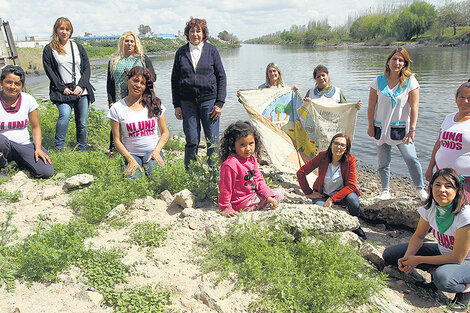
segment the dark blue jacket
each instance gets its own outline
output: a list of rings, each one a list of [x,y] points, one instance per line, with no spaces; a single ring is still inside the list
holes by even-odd
[[[192,64],[189,43],[179,48],[176,52],[174,62],[171,79],[173,103],[174,107],[181,107],[181,101],[184,100],[199,102],[216,99],[216,105],[222,107],[225,101],[226,93],[226,76],[219,53],[215,47],[205,41],[200,58],[195,71]]]

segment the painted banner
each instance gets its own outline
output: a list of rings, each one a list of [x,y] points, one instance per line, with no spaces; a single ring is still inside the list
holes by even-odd
[[[303,101],[298,92],[285,88],[248,89],[240,91],[240,100],[250,116],[251,121],[259,131],[266,151],[274,166],[281,171],[290,172],[295,172],[306,162],[318,154],[318,152],[326,150],[332,137],[338,132],[347,133],[353,139],[357,113],[354,103],[345,103],[341,104],[326,102],[319,103]]]

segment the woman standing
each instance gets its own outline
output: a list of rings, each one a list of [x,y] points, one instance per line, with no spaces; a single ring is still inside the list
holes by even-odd
[[[470,82],[462,84],[457,90],[455,100],[458,108],[458,112],[447,115],[442,123],[438,138],[434,146],[429,164],[425,176],[428,181],[432,179],[434,165],[438,169],[448,167],[454,168],[457,172],[465,177],[464,187],[468,199],[470,199],[470,108]]]
[[[29,171],[37,178],[48,178],[54,175],[54,171],[48,153],[42,146],[42,136],[38,114],[38,103],[32,96],[27,93],[21,92],[25,83],[25,73],[21,67],[17,66],[7,65],[2,70],[0,77],[0,82],[1,86],[0,97],[1,104],[0,109],[0,168],[6,166],[8,162],[15,161],[19,167],[25,168]],[[33,143],[30,142],[30,135],[28,129],[28,124],[31,125]]]
[[[470,207],[467,202],[460,176],[456,171],[450,168],[442,168],[431,177],[429,188],[429,197],[426,201],[426,205],[418,209],[420,217],[417,228],[409,242],[389,247],[384,251],[383,256],[386,263],[398,267],[400,271],[409,274],[416,268],[430,272],[432,276],[432,282],[423,286],[436,290],[440,290],[451,293],[456,293],[454,299],[449,305],[450,311],[467,311],[470,298]],[[438,243],[425,242],[425,238],[431,230]]]
[[[401,47],[394,50],[389,54],[385,66],[384,75],[378,76],[371,84],[369,99],[368,116],[369,127],[367,132],[369,136],[374,138],[377,145],[378,169],[382,187],[382,192],[377,198],[381,200],[386,200],[391,198],[389,183],[391,155],[391,146],[397,146],[409,170],[419,198],[423,201],[427,198],[427,193],[424,188],[422,169],[416,154],[414,142],[416,127],[418,118],[419,96],[419,84],[410,70],[410,56],[405,48]]]
[[[43,53],[43,63],[45,71],[50,81],[50,100],[58,107],[59,115],[56,126],[55,143],[56,150],[64,150],[65,141],[72,110],[73,109],[75,113],[76,133],[76,138],[79,151],[85,151],[87,142],[87,120],[90,103],[94,102],[93,86],[89,82],[91,73],[90,66],[87,54],[84,48],[79,44],[70,40],[73,30],[70,20],[64,17],[60,17],[56,21],[53,28],[52,42],[45,46]]]
[[[205,19],[192,18],[186,24],[184,33],[189,43],[178,49],[175,56],[171,79],[173,104],[175,109],[175,115],[178,120],[183,120],[183,129],[186,139],[184,163],[187,168],[190,162],[195,160],[200,139],[201,123],[207,142],[207,154],[209,158],[208,162],[210,166],[215,166],[215,162],[210,157],[214,152],[218,151],[220,118],[226,95],[226,77],[219,53],[214,46],[206,42],[208,38],[208,29]]]
[[[338,103],[346,103],[347,101],[341,89],[331,84],[330,81],[328,69],[323,65],[318,65],[313,72],[313,77],[316,82],[316,86],[308,90],[304,98],[304,101],[312,101],[310,100],[319,101],[332,101]],[[362,106],[362,102],[360,99],[355,105],[358,111]]]
[[[126,82],[128,89],[128,95],[124,98],[112,105],[107,117],[110,119],[115,144],[117,149],[124,157],[126,161],[125,175],[133,178],[141,176],[143,168],[146,175],[150,175],[158,166],[164,166],[163,154],[162,150],[169,138],[169,134],[164,113],[165,107],[161,104],[161,100],[155,95],[153,87],[154,79],[149,69],[137,66],[126,73]]]
[[[107,94],[109,108],[114,103],[128,95],[128,90],[126,82],[126,72],[133,68],[135,66],[140,66],[149,69],[156,81],[156,75],[150,58],[144,54],[142,44],[138,36],[133,31],[127,31],[119,38],[118,51],[111,56],[108,63],[107,86]],[[110,136],[110,144],[109,148],[111,156],[113,153],[113,147],[114,149],[112,130]]]
[[[312,199],[312,203],[325,207],[330,207],[335,203],[346,205],[350,215],[359,217],[360,213],[360,203],[359,199],[360,193],[357,187],[356,158],[350,154],[351,146],[349,135],[338,133],[332,139],[327,150],[320,153],[308,162],[297,171],[297,176],[299,184],[303,192],[308,198]],[[318,176],[313,185],[313,190],[308,184],[306,176],[316,169],[318,167]],[[365,240],[367,237],[361,227],[353,232]]]

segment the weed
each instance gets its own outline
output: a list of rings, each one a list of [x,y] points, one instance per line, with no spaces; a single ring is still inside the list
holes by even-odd
[[[103,249],[97,250],[90,249],[83,253],[78,261],[78,265],[82,267],[82,273],[87,279],[87,283],[101,292],[112,289],[117,284],[123,283],[127,282],[127,274],[130,270],[130,266],[123,264],[121,259],[123,254],[117,249],[107,250]]]
[[[170,312],[168,307],[171,303],[171,292],[157,284],[154,287],[150,286],[145,286],[122,290],[112,291],[105,293],[105,304],[114,307],[114,313],[129,313],[140,312],[155,313]]]
[[[133,229],[129,233],[130,237],[130,241],[144,247],[158,247],[162,245],[166,238],[167,234],[168,228],[163,228],[158,224],[152,221],[145,221],[135,225]]]
[[[337,236],[324,236],[312,243],[307,243],[303,234],[300,241],[294,243],[288,227],[271,222],[255,223],[249,222],[245,224],[233,224],[225,234],[215,233],[200,241],[203,247],[199,252],[202,256],[202,263],[204,272],[217,271],[219,280],[229,277],[231,273],[235,272],[242,288],[259,293],[259,298],[249,306],[252,312],[339,312],[353,309],[366,302],[370,296],[378,292],[384,284],[384,276],[373,273],[366,268],[366,262],[353,247],[340,245]]]
[[[12,221],[13,215],[16,213],[13,211],[7,211],[6,214],[6,219],[4,222],[0,222],[0,247],[5,246],[10,242],[15,239],[16,233],[18,232],[17,228],[13,225],[12,226]]]
[[[0,260],[0,287],[4,285],[9,292],[14,292],[15,286],[16,270],[13,265],[7,258],[2,255],[5,254],[5,247],[0,247]]]
[[[184,151],[185,147],[185,142],[181,140],[175,139],[177,140],[171,139],[169,139],[165,145],[165,149],[168,150],[180,151]]]

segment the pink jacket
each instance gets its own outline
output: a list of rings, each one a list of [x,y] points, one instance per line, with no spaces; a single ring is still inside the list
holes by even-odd
[[[224,211],[232,209],[238,211],[250,205],[250,200],[251,200],[258,195],[264,199],[275,196],[267,185],[262,174],[259,170],[256,158],[253,156],[246,158],[241,157],[236,154],[232,154],[222,163],[220,171],[219,194],[218,200],[219,208]]]

